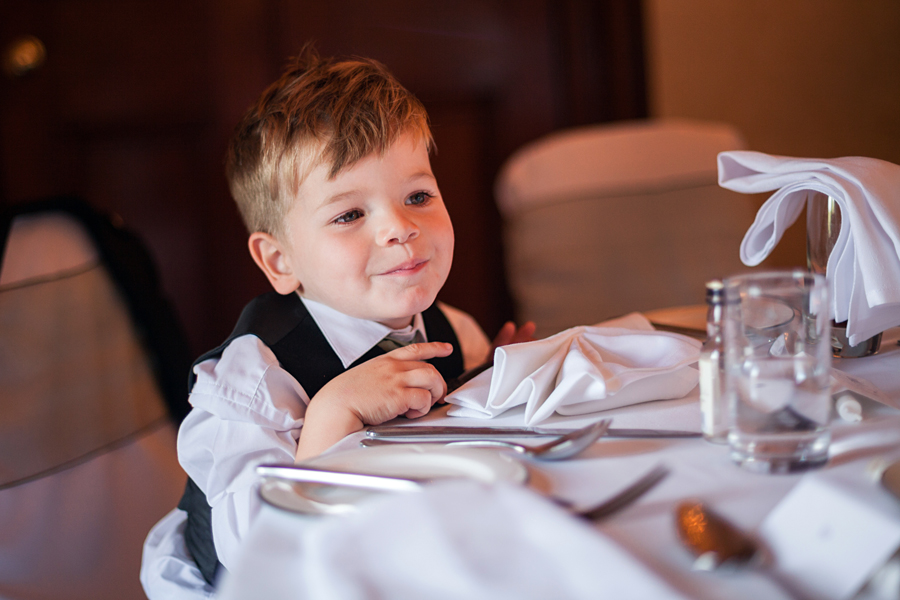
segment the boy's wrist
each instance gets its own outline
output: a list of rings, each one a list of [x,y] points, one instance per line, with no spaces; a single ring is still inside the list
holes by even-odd
[[[300,432],[296,457],[297,462],[320,454],[348,435],[362,429],[363,425],[362,421],[350,410],[336,402],[329,402],[324,398],[320,398],[318,394],[310,403],[305,414],[303,427]]]
[[[320,402],[312,401],[307,409],[307,417],[312,412],[316,425],[320,425],[334,432],[335,436],[339,435],[341,439],[347,435],[362,429],[364,424],[354,412],[347,407],[337,402],[330,402],[320,398]],[[307,422],[305,418],[304,429]]]

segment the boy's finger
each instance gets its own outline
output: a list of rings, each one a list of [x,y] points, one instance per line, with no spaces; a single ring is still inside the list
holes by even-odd
[[[432,358],[449,356],[453,350],[452,344],[441,342],[415,343],[393,350],[389,354],[393,357],[404,360],[426,360]]]
[[[405,416],[409,418],[416,418],[424,415],[428,413],[433,403],[433,401],[428,391],[423,389],[412,389],[406,391],[410,398]]]
[[[493,345],[497,347],[509,344],[516,332],[515,324],[511,321],[507,321],[501,328],[494,340]]]
[[[431,402],[432,404],[446,394],[446,384],[443,378],[436,368],[429,364],[422,362],[420,367],[411,369],[405,372],[403,376],[403,383],[408,388],[416,388],[428,391],[431,396]]]
[[[511,343],[519,343],[531,341],[534,341],[534,334],[536,330],[536,326],[534,322],[529,321],[522,325],[515,333],[512,339]]]

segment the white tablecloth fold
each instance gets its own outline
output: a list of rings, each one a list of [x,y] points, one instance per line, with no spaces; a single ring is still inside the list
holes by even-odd
[[[542,340],[497,348],[494,355],[494,367],[471,381],[446,398],[453,406],[449,412],[450,416],[492,418],[516,406],[525,405],[524,424],[534,425],[546,420],[555,412],[564,415],[586,414],[654,400],[680,398],[692,390],[698,382],[698,372],[691,365],[698,360],[700,342],[678,334],[655,331],[643,317],[634,314],[626,321],[609,322],[602,326],[582,326],[569,329]],[[632,327],[613,326],[626,324]]]
[[[219,600],[319,598],[364,599],[372,598],[497,600],[626,598],[684,598],[656,575],[612,541],[527,489],[510,485],[489,486],[469,481],[457,481],[432,485],[422,493],[384,496],[361,506],[359,513],[339,518],[309,520],[300,518],[286,519],[284,513],[268,508],[259,515],[235,571],[224,577]]]
[[[847,333],[851,344],[855,345],[874,335],[900,323],[900,166],[882,160],[860,157],[825,159],[792,158],[745,151],[721,152],[718,157],[719,184],[728,189],[745,193],[757,193],[778,190],[761,207],[741,246],[741,260],[749,266],[756,266],[771,252],[786,230],[800,215],[808,199],[818,192],[835,198],[840,207],[842,218],[841,230],[827,264],[832,303],[832,317],[839,322],[847,321]]]

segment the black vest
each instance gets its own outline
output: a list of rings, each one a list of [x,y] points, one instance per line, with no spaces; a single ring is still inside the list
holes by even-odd
[[[255,335],[272,350],[282,367],[297,380],[311,399],[328,382],[346,370],[297,294],[283,295],[269,292],[254,299],[245,307],[234,330],[224,344],[196,359],[194,366],[210,358],[220,357],[225,348],[236,338],[248,334]],[[213,585],[220,566],[212,537],[211,512],[206,496],[189,477],[184,494],[177,507],[187,512],[187,521],[184,533],[185,543],[206,581]],[[425,328],[429,341],[450,342],[453,346],[453,353],[447,357],[435,358],[427,361],[437,368],[445,380],[457,377],[463,372],[463,360],[458,340],[449,322],[435,303],[422,313]],[[375,346],[352,364],[351,368],[385,352]],[[196,378],[192,367],[189,377],[189,390],[193,387]]]

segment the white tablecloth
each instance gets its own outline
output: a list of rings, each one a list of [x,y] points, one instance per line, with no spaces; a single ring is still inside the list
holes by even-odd
[[[672,471],[668,477],[634,504],[612,517],[594,525],[604,539],[620,549],[628,560],[636,561],[672,589],[669,597],[756,599],[788,597],[769,577],[750,570],[737,573],[701,573],[690,570],[693,559],[677,540],[672,509],[685,498],[701,498],[738,525],[753,531],[804,476],[821,478],[879,506],[900,523],[900,505],[882,489],[874,475],[877,465],[900,457],[900,411],[864,400],[862,423],[833,422],[832,458],[826,467],[803,475],[763,475],[746,472],[732,463],[726,446],[709,443],[701,439],[603,439],[576,459],[560,463],[527,463],[532,474],[530,485],[539,492],[586,502],[599,499],[649,465],[661,461]],[[266,506],[246,541],[243,560],[221,586],[221,597],[228,599],[248,597],[249,592],[283,578],[297,539],[308,525],[310,519]],[[615,427],[631,427],[699,430],[700,418],[696,390],[683,399],[653,402],[601,413],[613,418]],[[873,357],[835,361],[836,368],[869,381],[895,400],[900,400],[900,329],[886,332],[880,353]],[[485,420],[453,419],[440,410],[422,419],[422,423],[485,426]],[[554,416],[542,426],[561,424],[573,427],[596,420],[600,415]],[[522,417],[512,412],[491,420],[492,426],[515,423]],[[331,450],[357,448],[361,434],[351,435]],[[605,573],[610,579],[624,576],[621,570]],[[385,540],[385,551],[390,551],[390,540]],[[603,574],[604,564],[595,566]]]

